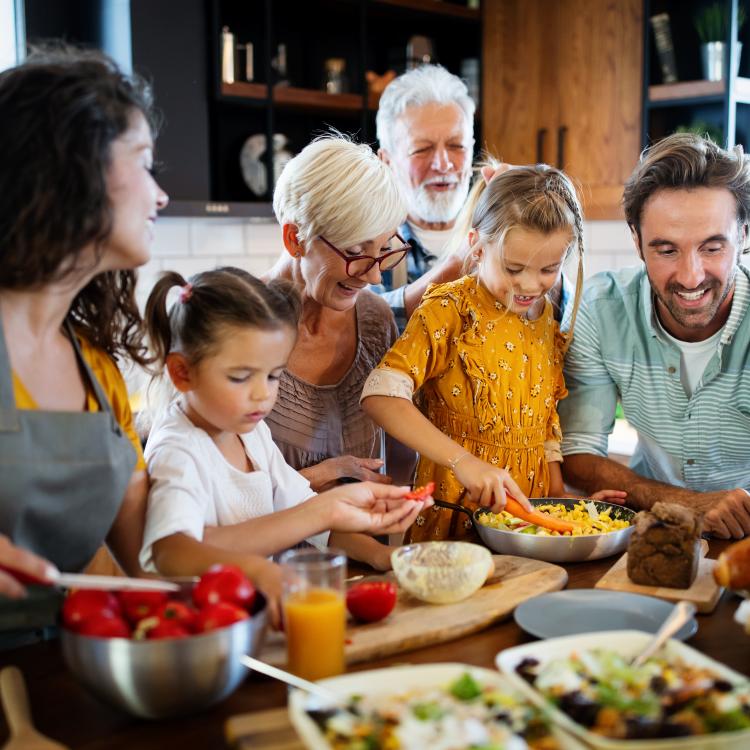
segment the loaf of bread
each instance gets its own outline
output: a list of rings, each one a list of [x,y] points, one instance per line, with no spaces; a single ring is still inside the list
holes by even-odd
[[[629,577],[635,584],[683,589],[690,588],[696,576],[700,557],[701,516],[681,505],[657,501],[650,511],[642,511],[636,516],[634,529],[628,545],[627,572]]]

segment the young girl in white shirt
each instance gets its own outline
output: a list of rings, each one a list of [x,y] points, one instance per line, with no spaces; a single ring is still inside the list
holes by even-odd
[[[352,532],[390,533],[408,528],[425,503],[402,499],[410,488],[371,483],[351,484],[316,495],[305,478],[286,464],[263,420],[275,403],[279,378],[295,342],[300,299],[290,282],[278,280],[266,284],[240,269],[222,268],[198,274],[188,282],[177,273],[165,273],[149,295],[145,316],[160,381],[172,385],[169,404],[155,415],[145,451],[151,483],[141,565],[165,575],[198,575],[214,562],[238,563],[262,590],[274,597],[279,592],[278,568],[265,558],[309,538],[318,547],[329,541],[355,555],[377,541]],[[166,297],[177,286],[179,297],[168,310]]]

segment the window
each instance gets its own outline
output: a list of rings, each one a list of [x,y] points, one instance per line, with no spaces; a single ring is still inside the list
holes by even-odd
[[[17,0],[0,0],[0,71],[13,66],[19,61],[19,52],[21,45],[17,44],[20,30],[17,25]]]

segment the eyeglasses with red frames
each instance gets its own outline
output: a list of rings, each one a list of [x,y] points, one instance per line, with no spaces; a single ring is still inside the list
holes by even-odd
[[[366,274],[377,264],[381,272],[392,269],[402,261],[411,247],[410,243],[406,242],[400,235],[395,234],[389,242],[393,242],[395,238],[401,245],[378,258],[374,258],[368,255],[357,255],[349,256],[341,251],[320,234],[319,239],[346,262],[346,274],[353,278],[360,277]]]

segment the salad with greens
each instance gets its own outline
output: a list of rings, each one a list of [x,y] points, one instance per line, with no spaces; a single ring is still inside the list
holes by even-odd
[[[549,723],[539,710],[517,695],[493,685],[484,685],[467,671],[449,685],[424,687],[385,695],[351,696],[348,710],[308,711],[334,750],[558,750],[560,746],[551,732]]]
[[[691,736],[750,729],[750,682],[731,683],[704,667],[656,656],[635,668],[621,654],[608,650],[591,650],[574,654],[567,658],[553,660],[542,666],[533,658],[524,659],[516,668],[516,672],[575,722],[598,734],[615,739],[643,739]]]

